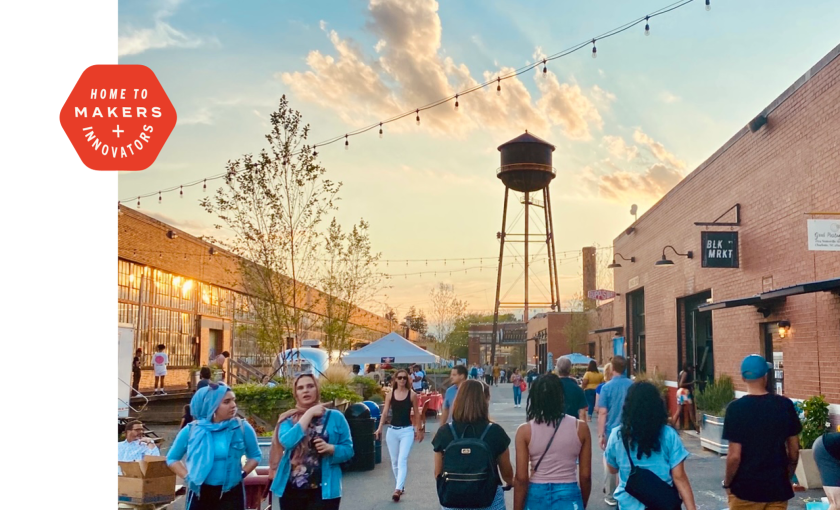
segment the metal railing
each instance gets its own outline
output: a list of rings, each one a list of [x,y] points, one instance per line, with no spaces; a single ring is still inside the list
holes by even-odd
[[[260,382],[265,374],[260,370],[244,361],[231,358],[228,362],[229,380],[230,384],[238,384],[251,382],[255,379]]]
[[[502,172],[521,171],[538,171],[549,172],[553,175],[556,175],[556,170],[553,166],[533,163],[515,163],[501,166],[496,169],[496,174],[497,178]]]
[[[129,387],[131,392],[130,394],[129,401],[132,397],[137,396],[141,398],[145,401],[142,407],[138,410],[131,406],[130,402],[126,402],[118,398],[119,401],[125,405],[132,411],[138,414],[142,413],[145,410],[149,403],[149,399],[144,395],[138,391],[135,391],[131,385],[119,378],[118,377],[119,382]]]

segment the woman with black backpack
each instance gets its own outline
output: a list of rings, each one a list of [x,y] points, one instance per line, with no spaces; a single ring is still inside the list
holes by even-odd
[[[489,402],[485,394],[484,384],[478,380],[468,380],[461,383],[452,408],[452,423],[439,428],[432,442],[435,453],[435,474],[439,499],[442,509],[456,508],[460,509],[505,510],[505,504],[502,480],[509,488],[513,483],[513,472],[509,450],[510,438],[501,426],[489,420]]]
[[[619,473],[619,480],[614,496],[621,510],[679,510],[684,503],[686,510],[697,510],[692,489],[684,467],[684,462],[689,453],[682,444],[678,432],[668,425],[668,415],[663,398],[656,386],[648,382],[636,382],[629,387],[622,412],[621,425],[611,430],[605,451],[606,462],[611,473]]]
[[[528,422],[521,425],[516,432],[516,477],[514,497],[514,510],[544,510],[548,509],[567,510],[586,508],[591,491],[591,463],[592,447],[590,431],[585,422],[564,413],[565,405],[564,390],[560,377],[550,372],[536,380],[529,394],[526,407]]]

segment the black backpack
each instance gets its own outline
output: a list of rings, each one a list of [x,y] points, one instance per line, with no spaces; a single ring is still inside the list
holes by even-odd
[[[436,480],[440,505],[445,507],[456,508],[481,508],[490,506],[494,500],[498,485],[496,460],[484,439],[492,424],[487,426],[479,438],[471,438],[459,437],[453,424],[449,423],[453,439],[443,452],[443,470]]]

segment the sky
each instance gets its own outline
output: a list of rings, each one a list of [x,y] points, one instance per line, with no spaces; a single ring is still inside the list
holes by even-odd
[[[630,206],[637,203],[640,216],[839,43],[840,1],[784,2],[780,0],[711,0],[711,11],[697,1],[650,20],[650,36],[644,36],[644,23],[597,43],[597,58],[591,58],[591,45],[517,77],[502,81],[500,95],[494,85],[460,98],[457,112],[452,101],[422,113],[385,126],[381,140],[375,130],[350,139],[349,151],[339,143],[318,150],[328,177],[343,184],[337,219],[347,229],[363,218],[369,223],[373,248],[382,254],[381,271],[393,275],[368,309],[381,315],[389,307],[403,315],[411,305],[429,310],[429,291],[439,282],[450,283],[472,311],[493,311],[504,187],[494,174],[500,163],[497,146],[527,131],[557,146],[552,159],[557,174],[550,186],[563,307],[581,290],[580,248],[597,245],[602,261],[609,262],[611,241],[631,224]],[[313,144],[419,107],[554,54],[669,5],[666,0],[539,1],[526,3],[501,1],[359,0],[340,2],[168,0],[120,0],[119,5],[119,64],[141,64],[152,68],[178,112],[178,124],[154,164],[146,170],[119,174],[119,198],[136,208],[136,196],[222,173],[227,162],[264,148],[269,118],[284,93],[310,126]],[[176,192],[141,200],[140,211],[196,235],[213,235],[215,218],[200,207],[201,185]],[[523,300],[521,244],[508,246],[501,288],[506,303]],[[544,249],[532,255],[530,301],[549,302]],[[523,232],[519,195],[510,201],[508,232]],[[599,276],[599,287],[609,287],[611,274]],[[544,228],[532,220],[532,231]]]

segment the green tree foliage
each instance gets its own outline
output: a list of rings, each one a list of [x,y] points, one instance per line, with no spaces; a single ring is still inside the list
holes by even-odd
[[[818,438],[828,431],[829,415],[829,404],[821,394],[810,398],[801,403],[801,407],[804,413],[804,418],[800,435],[800,447],[803,449],[810,449]]]

